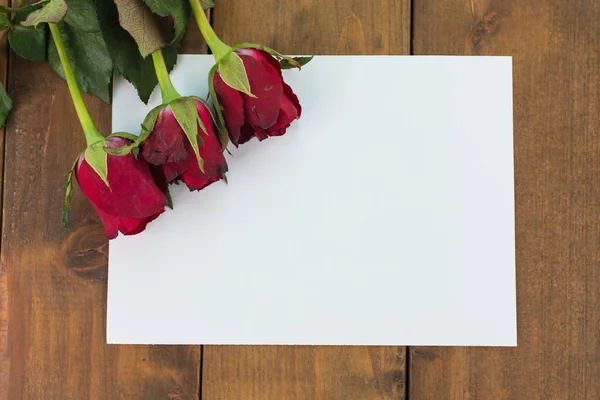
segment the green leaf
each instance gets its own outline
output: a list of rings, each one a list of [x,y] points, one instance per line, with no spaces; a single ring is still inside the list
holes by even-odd
[[[183,39],[189,21],[192,14],[190,6],[188,0],[177,0],[175,5],[171,9],[171,17],[173,18],[174,26],[174,35],[170,43],[170,44],[177,43]]]
[[[68,6],[68,10],[64,20],[65,22],[73,27],[85,32],[96,32],[100,30],[96,14],[94,0],[66,0]],[[109,2],[111,0],[104,0],[105,2]]]
[[[169,16],[171,8],[176,6],[178,1],[176,0],[144,0],[145,4],[150,8],[152,12],[164,17]]]
[[[315,57],[313,56],[302,56],[300,57],[290,57],[293,62],[288,59],[289,58],[284,58],[280,60],[280,65],[282,69],[300,68],[305,65],[309,62]]]
[[[182,38],[190,18],[191,14],[191,9],[189,4],[189,0],[144,0],[147,6],[151,9],[153,13],[157,14],[163,17],[172,17],[174,28],[174,33],[170,44]]]
[[[57,23],[61,21],[64,17],[67,12],[68,8],[67,3],[63,0],[50,0],[49,2],[43,5],[43,7],[30,13],[26,20],[21,23],[25,26],[36,26],[40,23]]]
[[[208,83],[209,85],[209,95],[212,100],[217,116],[215,120],[216,126],[220,141],[222,145],[222,150],[226,149],[229,142],[229,136],[226,125],[225,119],[223,113],[223,108],[219,102],[214,87],[214,78],[218,65],[214,65],[211,69],[209,73]]]
[[[17,11],[13,18],[13,25],[8,33],[8,40],[11,48],[20,56],[31,61],[41,62],[47,60],[48,32],[47,26],[44,24],[36,28],[23,26],[21,22],[25,20],[31,11],[29,10]]]
[[[161,28],[161,24],[160,17],[154,14],[146,5],[143,0],[115,0],[119,16],[120,25],[133,37],[138,46],[139,51],[143,58],[164,47],[169,43],[168,35]]]
[[[0,31],[10,27],[12,26],[10,19],[4,14],[0,14]]]
[[[82,90],[97,96],[106,102],[110,104],[109,88],[109,84],[112,77],[113,64],[105,43],[100,32],[84,32],[76,29],[64,23],[60,23],[60,31],[68,54],[71,61],[76,79]],[[48,60],[53,69],[64,79],[64,73],[53,41],[49,41],[48,56]]]
[[[215,4],[214,0],[200,0],[200,4],[202,7],[204,10],[212,8],[216,5]]]
[[[62,190],[65,190],[65,197],[62,208],[61,219],[62,228],[66,229],[68,225],[68,221],[70,212],[70,207],[72,196],[73,182],[73,178],[75,174],[75,170],[80,156],[79,154],[73,163],[71,168],[67,174],[67,180],[65,184],[62,188]]]
[[[100,24],[100,28],[117,72],[134,85],[141,100],[146,104],[157,83],[157,79],[151,57],[144,58],[140,53],[138,45],[134,39],[119,23],[119,10],[113,1],[101,0],[96,0],[96,10]],[[172,70],[177,60],[178,47],[185,31],[185,27],[189,18],[189,7],[185,1],[173,9],[175,24],[175,36],[169,45],[163,48],[163,53],[168,71]],[[158,25],[160,19],[155,16]]]
[[[0,127],[1,129],[4,125],[7,117],[12,108],[12,102],[10,98],[3,85],[0,82]]]
[[[85,160],[100,177],[106,185],[110,187],[108,180],[107,161],[108,153],[103,149],[105,148],[104,141],[100,141],[89,146],[85,151]]]
[[[197,158],[199,167],[202,172],[204,172],[203,160],[200,156],[199,151],[199,146],[198,142],[202,139],[198,135],[198,128],[200,119],[196,108],[193,99],[186,97],[182,97],[170,103],[169,105],[178,123],[185,133],[188,140],[192,147]]]
[[[43,0],[30,4],[21,6],[17,8],[10,7],[4,6],[0,6],[0,13],[10,13],[22,11],[29,11],[36,8],[41,5],[49,2],[51,0]]]
[[[233,52],[231,52],[220,61],[218,65],[220,76],[227,85],[234,89],[244,93],[252,97],[256,97],[251,92],[251,90],[247,74],[242,60],[240,56]]]
[[[111,57],[113,60],[116,71],[135,86],[138,92],[138,96],[146,104],[152,92],[158,83],[151,58],[149,57],[145,59],[141,57],[137,45],[131,35],[120,26],[118,22],[118,14],[116,6],[113,1],[101,0],[96,0],[96,9],[101,31]],[[166,51],[163,51],[168,68],[172,68],[176,59],[176,55],[170,54]]]

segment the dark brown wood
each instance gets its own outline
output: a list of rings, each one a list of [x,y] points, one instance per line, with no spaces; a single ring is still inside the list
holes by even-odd
[[[403,399],[405,390],[405,351],[404,347],[246,346],[204,346],[202,400],[294,400]],[[358,0],[339,1],[333,0],[314,1],[300,0],[220,0],[212,12],[215,29],[225,42],[232,44],[240,42],[253,42],[267,45],[287,54],[408,54],[410,29],[410,0],[387,0],[374,2]],[[402,318],[400,312],[391,318]]]
[[[54,400],[75,399],[121,400],[158,399],[192,400],[198,398],[200,348],[196,346],[124,346],[106,345],[105,331],[107,258],[108,247],[98,218],[79,190],[75,190],[69,231],[63,231],[60,225],[60,211],[64,193],[59,190],[74,159],[84,148],[85,142],[64,81],[51,71],[48,65],[31,63],[11,54],[9,86],[14,102],[14,110],[6,130],[5,186],[3,204],[0,288],[0,356],[0,398],[9,400],[26,399]],[[86,94],[85,101],[100,131],[108,134],[110,130],[110,106]],[[6,316],[5,285],[8,285],[8,323]],[[8,329],[8,339],[3,333]]]
[[[290,400],[340,400],[357,399],[374,400],[403,399],[405,388],[405,347],[376,347],[278,346],[204,346],[202,400],[252,399],[271,400],[285,399]]]
[[[534,399],[595,400],[600,396],[600,167],[600,4],[594,0],[567,2],[559,0],[543,1],[477,0],[452,1],[438,0],[414,0],[414,54],[512,55],[514,68],[514,105],[518,318],[518,347],[513,349],[471,348],[410,348],[410,393],[411,400],[463,399],[492,400]]]

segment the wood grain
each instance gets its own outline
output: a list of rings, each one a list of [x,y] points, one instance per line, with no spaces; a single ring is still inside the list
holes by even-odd
[[[196,346],[118,346],[105,344],[106,310],[107,245],[98,218],[79,190],[75,190],[69,231],[63,231],[60,225],[60,211],[64,193],[59,190],[74,159],[84,149],[85,143],[66,85],[47,65],[28,62],[12,54],[9,76],[9,84],[14,103],[14,110],[6,130],[6,169],[3,206],[1,258],[3,267],[0,282],[8,282],[8,343],[0,340],[0,383],[2,399],[62,400],[66,399],[131,400],[150,399],[192,400],[198,398],[200,348]],[[86,94],[85,101],[100,131],[108,135],[110,128],[110,106]],[[1,334],[6,328],[5,305],[3,300],[0,314]],[[4,291],[0,285],[0,299]]]
[[[600,3],[593,0],[561,1],[459,0],[414,0],[414,54],[512,55],[514,70],[514,112],[518,317],[518,347],[513,349],[469,348],[412,348],[410,354],[410,400],[467,399],[588,400],[600,398],[600,178]]]
[[[204,346],[202,400],[294,400],[403,399],[405,380],[405,351],[404,347],[244,346]],[[410,2],[406,0],[386,0],[370,2],[358,0],[339,1],[333,0],[247,0],[243,1],[221,0],[213,11],[214,28],[226,43],[253,42],[263,44],[289,54],[408,54],[410,40]],[[401,311],[390,318],[401,318]]]

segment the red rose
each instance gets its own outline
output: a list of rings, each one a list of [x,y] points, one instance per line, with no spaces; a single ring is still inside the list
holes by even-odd
[[[149,163],[162,169],[168,183],[182,179],[190,190],[199,190],[218,180],[222,179],[227,171],[227,164],[223,154],[221,144],[215,133],[210,112],[203,102],[193,99],[199,116],[206,130],[206,135],[199,127],[198,132],[201,140],[198,140],[199,154],[202,159],[204,172],[199,169],[198,160],[187,136],[175,117],[170,106],[166,106],[161,110],[151,133],[141,146],[141,155]]]
[[[255,135],[261,141],[270,136],[282,136],[292,121],[299,118],[302,110],[298,99],[290,87],[283,81],[280,64],[277,60],[265,51],[249,48],[245,48],[234,51],[241,58],[245,67],[251,91],[255,98],[234,89],[227,85],[221,77],[218,70],[214,77],[214,87],[219,102],[223,108],[223,113],[231,141],[237,146],[248,141]]]
[[[141,159],[136,159],[131,153],[123,156],[107,155],[107,176],[109,187],[87,162],[83,154],[79,158],[76,168],[76,176],[82,191],[94,207],[104,226],[106,236],[110,239],[117,237],[119,231],[126,235],[132,235],[143,231],[148,223],[155,219],[164,211],[167,201],[165,195],[156,184],[164,184],[155,180],[148,165]],[[127,140],[117,137],[106,139],[105,146],[111,148],[118,148],[128,144]]]

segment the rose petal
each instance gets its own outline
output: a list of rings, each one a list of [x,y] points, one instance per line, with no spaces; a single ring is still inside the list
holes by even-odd
[[[284,81],[280,64],[274,57],[270,57],[269,53],[263,52],[265,55],[265,59],[269,61],[272,66],[277,70],[279,76],[282,81],[284,95],[290,99],[297,109],[298,118],[301,116],[302,110],[298,97],[295,94],[290,86]]]
[[[215,133],[210,112],[202,102],[195,100],[195,104],[199,115],[206,129],[206,134],[200,130],[198,131],[203,143],[199,145],[199,152],[203,162],[204,173],[209,177],[216,177],[223,174],[227,169],[227,164],[222,150],[222,146],[216,134]]]
[[[284,94],[294,105],[296,109],[297,117],[295,118],[300,118],[300,117],[302,113],[302,108],[301,106],[298,98],[289,85],[283,81]]]
[[[216,73],[213,81],[216,94],[219,102],[223,108],[223,114],[227,127],[230,139],[234,145],[238,146],[240,134],[240,129],[244,123],[244,112],[243,101],[240,93],[226,84],[221,78],[219,74]]]
[[[269,128],[277,121],[283,92],[282,81],[277,71],[271,64],[267,58],[273,58],[266,53],[253,49],[241,49],[236,51],[243,61],[247,74],[250,85],[251,91],[255,98],[242,94],[244,106],[244,114],[247,120],[251,125],[265,129]]]
[[[107,187],[100,177],[84,159],[80,159],[76,172],[77,179],[82,190],[90,202],[107,214],[114,217],[129,218],[143,218],[161,212],[166,205],[166,199],[164,195],[155,183],[147,163],[140,158],[136,159],[132,154],[117,156],[108,155],[107,162],[109,187]],[[108,139],[107,146],[113,147],[112,139]]]
[[[247,142],[252,139],[255,135],[255,131],[253,127],[249,124],[245,124],[242,128],[239,136],[238,143],[236,146],[239,144],[243,144]]]
[[[113,239],[118,236],[119,220],[121,220],[117,217],[114,217],[104,212],[93,203],[92,204],[96,212],[100,218],[104,228],[105,236],[109,239]]]
[[[166,180],[168,183],[172,183],[179,179],[180,175],[183,174],[190,164],[195,162],[195,157],[189,157],[189,158],[179,163],[170,163],[162,165],[161,167]]]
[[[176,119],[171,109],[167,106],[161,110],[153,130],[141,147],[141,152],[143,157],[149,164],[160,165],[170,162],[179,162],[189,157],[189,153],[186,150],[185,145],[187,141],[185,134]]]
[[[121,225],[120,230],[125,235],[134,235],[139,233],[145,230],[148,224],[153,221],[161,215],[164,211],[164,210],[159,213],[153,215],[142,219],[121,219]]]
[[[184,182],[189,189],[190,190],[201,190],[213,183],[222,179],[222,176],[214,178],[209,178],[202,174],[195,174],[187,170],[181,177]]]
[[[285,94],[282,98],[282,104],[278,120],[273,126],[268,129],[267,134],[270,136],[279,136],[284,134],[291,123],[291,122],[299,117],[297,108],[289,98]]]

